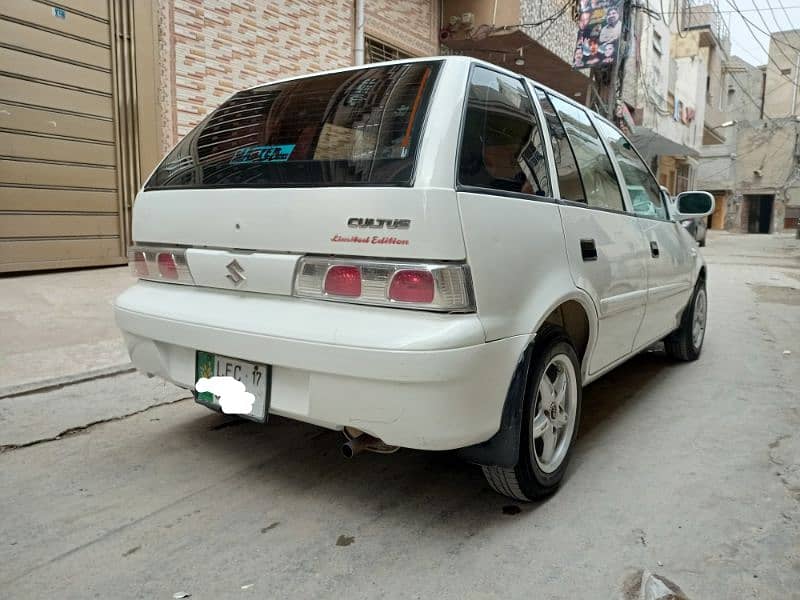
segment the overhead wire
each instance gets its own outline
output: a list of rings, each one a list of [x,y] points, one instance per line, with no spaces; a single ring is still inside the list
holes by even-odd
[[[749,150],[736,155],[736,159],[738,160],[746,156],[749,156],[763,148],[763,145],[759,144],[760,145],[755,145]],[[729,169],[733,166],[733,162],[731,164],[710,174],[704,175],[704,178],[711,179]],[[767,160],[775,156],[780,152],[785,150],[783,146],[779,146],[775,151],[768,156],[764,156],[761,163],[763,165],[767,163]],[[795,122],[793,118],[785,120]]]
[[[573,0],[567,0],[563,6],[558,11],[543,19],[535,22],[506,25],[490,29],[489,34],[495,31],[503,31],[508,29],[525,27],[528,28],[538,27],[547,23],[547,27],[542,32],[537,34],[539,38],[542,38],[559,18],[573,5]],[[538,44],[538,41],[532,40],[531,42],[513,50],[507,50],[488,48],[470,48],[470,51],[475,51],[491,53],[503,55],[516,54],[520,51],[534,44]]]
[[[753,104],[758,109],[763,112],[763,108],[762,103],[752,97],[748,90],[736,77],[733,73],[729,73],[732,79],[745,95]],[[731,58],[722,46],[720,48],[727,61]],[[721,88],[724,87],[724,82],[717,76]],[[768,120],[772,119],[764,112],[764,117]],[[662,12],[662,18],[666,24],[667,20]],[[709,74],[715,76],[717,75],[709,70]],[[675,6],[676,12],[677,10],[678,4],[676,1]],[[680,30],[680,20],[678,23],[678,30]],[[666,114],[670,114],[668,110]],[[730,4],[730,0],[727,0]]]
[[[791,65],[797,60],[797,57],[792,58],[784,52],[782,47],[780,43],[776,41],[775,48],[788,60]],[[769,26],[761,10],[757,10],[757,13],[762,22],[767,30],[769,30]],[[780,25],[777,21],[773,12],[771,12],[773,18],[780,29]],[[779,67],[779,72],[783,73],[782,71]],[[770,38],[774,39],[771,34]],[[777,63],[774,64],[778,67]]]
[[[681,26],[683,21],[679,13],[679,9],[678,4],[677,0],[674,4],[674,12],[676,20],[677,30],[678,36],[682,39],[686,39],[687,35],[681,33]],[[689,21],[691,18],[691,5],[687,2],[685,6],[689,16]],[[672,22],[672,18],[670,18],[670,23]]]
[[[794,25],[788,11],[786,6],[784,6],[782,0],[776,0],[786,16],[788,22],[792,30],[798,29]],[[794,9],[800,8],[800,6],[787,7]]]
[[[734,12],[738,13],[739,18],[742,20],[757,40],[757,38],[752,30],[754,29],[765,35],[771,37],[773,33],[763,29],[743,14],[730,0],[726,0],[727,3],[736,9]],[[777,41],[785,46],[790,48],[795,51],[800,51],[800,48],[797,47],[785,41],[775,40]],[[764,49],[762,44],[758,44]]]

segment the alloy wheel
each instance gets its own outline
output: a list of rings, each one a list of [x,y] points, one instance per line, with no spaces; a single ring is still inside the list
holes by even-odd
[[[695,349],[699,350],[703,340],[706,327],[707,306],[705,289],[699,289],[695,300],[692,324],[692,342]]]
[[[557,470],[567,455],[575,427],[578,397],[577,378],[573,364],[565,354],[558,354],[551,359],[544,370],[538,386],[531,427],[530,444],[530,452],[538,467],[545,473],[551,473]]]

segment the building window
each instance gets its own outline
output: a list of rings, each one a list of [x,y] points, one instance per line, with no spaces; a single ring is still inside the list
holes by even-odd
[[[690,166],[684,163],[683,165],[679,165],[676,174],[676,178],[675,191],[676,195],[682,192],[690,190]]]
[[[370,37],[365,37],[365,62],[370,63],[389,61],[403,59],[413,57],[409,54],[401,50]]]
[[[780,70],[780,71],[782,75],[791,75],[792,70],[790,69],[792,68],[784,68]]]

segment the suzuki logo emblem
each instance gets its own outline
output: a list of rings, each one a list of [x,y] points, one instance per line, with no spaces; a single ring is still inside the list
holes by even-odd
[[[244,274],[245,269],[238,263],[238,260],[234,259],[229,263],[225,266],[229,273],[225,276],[228,279],[236,286],[237,286],[247,279]]]

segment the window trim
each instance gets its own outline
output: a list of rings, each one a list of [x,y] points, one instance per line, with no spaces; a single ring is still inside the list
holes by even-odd
[[[553,175],[549,153],[547,157],[548,177],[550,182],[551,196],[543,196],[521,192],[516,192],[460,183],[460,169],[463,144],[463,138],[469,101],[469,88],[471,84],[474,70],[480,68],[519,81],[523,89],[531,101],[535,116],[539,118],[538,106],[532,98],[524,77],[516,74],[510,74],[501,69],[488,64],[479,63],[472,61],[468,72],[464,89],[464,97],[460,119],[456,158],[454,162],[454,179],[456,192],[462,192],[477,193],[522,199],[544,201],[550,203],[557,202],[558,198],[554,196]],[[546,154],[548,151],[548,143],[542,129],[542,123],[538,122],[539,127]]]
[[[517,192],[499,189],[489,188],[464,184],[459,184],[457,191],[460,192],[499,196],[520,199],[538,201],[553,204],[561,203],[559,199],[547,196],[541,196],[534,194],[530,194],[522,192]]]
[[[535,92],[538,89],[534,81],[524,76],[523,82],[534,107],[534,109],[541,125],[545,150],[547,155],[547,163],[550,174],[550,178],[552,198],[557,200],[561,198],[560,183],[558,180],[557,171],[555,163],[554,151],[552,145],[552,141],[545,115]]]
[[[579,108],[588,115],[615,170],[618,182],[625,181],[615,157],[609,150],[606,139],[597,129],[593,119],[609,122],[594,111],[553,90],[527,77],[518,77],[494,66],[473,61],[470,65],[464,90],[464,99],[459,126],[457,154],[453,165],[454,171],[455,191],[536,201],[644,219],[665,222],[664,219],[635,214],[632,209],[627,186],[619,185],[625,210],[620,210],[591,206],[586,202],[579,202],[561,198],[554,158],[548,127],[538,100],[531,90],[540,90],[547,96],[554,96]],[[473,186],[462,184],[458,180],[462,143],[467,106],[468,90],[473,70],[477,66],[522,81],[533,104],[541,126],[547,127],[547,135],[543,136],[546,150],[548,154],[552,197]],[[649,167],[633,144],[631,144],[634,150],[645,165],[648,171],[658,183]],[[576,160],[580,180],[583,187],[582,174]],[[668,220],[674,222],[669,213],[669,205],[666,209]],[[556,111],[556,118],[561,118]]]
[[[583,180],[583,176],[571,141],[567,134],[566,139],[571,152],[581,187],[584,193],[584,203],[588,208],[588,198],[586,198],[586,188]],[[562,120],[557,110],[550,99],[550,95],[547,89],[541,86],[533,86],[536,90],[541,91],[553,107],[554,113],[566,134],[566,129]],[[558,179],[558,173],[555,164],[554,150],[552,148],[552,135],[547,136],[550,146],[550,150],[553,156],[552,161],[553,167],[553,171],[556,175],[555,179]],[[580,202],[562,198],[560,194],[560,183],[558,199],[580,204]],[[540,107],[544,122],[549,134],[549,125],[544,117],[543,109]],[[536,99],[538,106],[538,96]]]
[[[634,214],[632,210],[632,204],[630,200],[626,186],[621,183],[625,181],[622,176],[621,171],[605,139],[601,134],[594,121],[595,118],[600,118],[594,111],[578,104],[562,95],[553,93],[545,90],[545,94],[549,96],[553,95],[559,99],[566,102],[583,111],[587,116],[604,149],[606,154],[610,161],[615,174],[623,206],[623,211],[601,207],[594,207],[589,205],[587,196],[586,201],[586,207],[622,214]],[[583,186],[583,179],[580,165],[577,162],[577,156],[575,156],[576,166],[581,177],[581,182]],[[556,114],[563,123],[557,109]],[[571,146],[571,140],[567,138]],[[585,185],[584,187],[584,193],[586,193]]]
[[[632,150],[640,160],[660,191],[661,186],[647,163],[643,158],[634,144],[627,138],[622,131],[607,119],[599,115],[592,115],[595,119],[608,125],[619,132],[619,133],[630,145]],[[630,207],[630,212],[639,218],[664,222],[674,221],[670,213],[670,208],[668,204],[664,204],[665,218],[642,215],[637,214],[633,209],[632,201],[626,184],[624,187],[624,194]],[[613,152],[610,152],[610,143],[606,140],[604,135],[596,128],[597,131],[607,148],[607,153],[612,155],[612,160],[618,172],[618,176],[622,182],[626,181],[622,174],[621,169]]]

